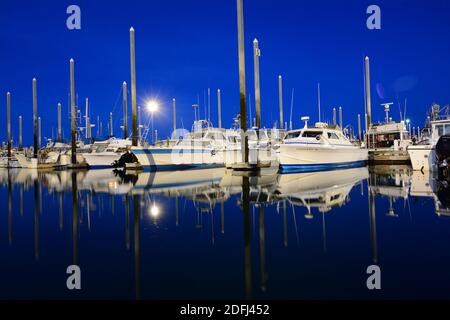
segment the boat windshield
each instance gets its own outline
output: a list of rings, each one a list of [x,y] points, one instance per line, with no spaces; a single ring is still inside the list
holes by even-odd
[[[336,133],[332,132],[328,132],[328,138],[331,139],[338,140],[339,138],[339,137]]]
[[[285,138],[286,139],[294,139],[299,137],[301,133],[302,132],[290,132],[290,134],[289,132]]]
[[[322,132],[318,131],[304,131],[302,135],[302,137],[307,138],[316,138],[318,136],[322,136]]]
[[[436,128],[437,135],[440,137],[441,136],[450,134],[450,123],[448,124],[440,124],[435,126]]]
[[[106,144],[97,144],[99,145],[95,146],[94,151],[96,153],[101,153],[105,151],[108,147],[108,145]]]

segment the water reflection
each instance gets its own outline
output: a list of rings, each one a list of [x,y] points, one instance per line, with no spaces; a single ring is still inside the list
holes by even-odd
[[[439,181],[431,174],[411,171],[409,167],[365,167],[325,172],[282,174],[269,170],[256,174],[240,173],[220,168],[174,172],[131,172],[104,170],[47,172],[22,169],[0,171],[0,197],[6,196],[7,222],[7,244],[16,253],[2,254],[0,259],[14,265],[27,261],[26,250],[22,244],[27,240],[29,212],[33,212],[34,256],[37,263],[50,264],[46,280],[52,282],[61,257],[66,265],[75,264],[87,269],[88,278],[95,283],[95,294],[85,293],[87,298],[105,296],[139,298],[176,297],[180,298],[211,297],[245,298],[276,297],[322,297],[335,296],[334,288],[328,288],[326,280],[320,284],[325,293],[311,293],[311,284],[301,274],[313,275],[324,267],[320,261],[334,256],[346,242],[347,236],[359,242],[351,249],[360,252],[359,263],[363,271],[365,265],[389,260],[390,253],[378,250],[386,235],[387,219],[402,219],[405,215],[412,224],[413,216],[428,214],[427,205],[430,200],[436,216],[450,216],[449,190],[447,181]],[[102,271],[97,255],[105,255],[126,271],[132,253],[134,281],[126,281],[129,271],[123,273],[123,283],[108,292],[105,279],[96,281]],[[33,297],[43,297],[68,296],[63,289],[40,288],[39,282],[30,281],[28,285]],[[60,235],[70,231],[72,257],[69,262],[65,257],[66,247],[50,245],[56,239],[65,239],[49,228],[54,222]],[[0,290],[1,297],[23,296],[11,284]],[[14,270],[2,269],[5,279],[19,277]],[[359,287],[348,292],[352,298],[364,294]],[[157,270],[161,279],[152,280],[150,273]],[[306,268],[309,263],[320,265],[316,271]],[[328,261],[330,267],[338,265],[339,259]],[[292,290],[291,284],[306,288],[300,291]],[[365,275],[354,275],[363,285]],[[221,290],[210,287],[213,278]],[[234,262],[241,260],[242,274]],[[135,294],[129,294],[126,288],[132,285]],[[320,248],[321,258],[315,253],[312,248]],[[230,272],[230,277],[219,278],[222,273]],[[194,279],[201,282],[198,288],[193,283]],[[314,240],[315,235],[320,235],[321,241]],[[72,228],[65,228],[69,220]],[[365,240],[369,247],[363,250]],[[55,215],[47,214],[54,209]],[[204,275],[206,281],[198,280]],[[216,272],[207,265],[217,268]],[[189,271],[182,271],[184,265]],[[366,252],[371,258],[366,260]],[[343,259],[351,259],[344,254]]]

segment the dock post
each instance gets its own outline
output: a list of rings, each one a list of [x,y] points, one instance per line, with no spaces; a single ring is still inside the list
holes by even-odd
[[[247,129],[247,118],[246,101],[245,58],[244,31],[243,0],[237,0],[238,39],[238,46],[239,68],[240,99],[240,116],[241,138],[241,150],[243,150],[242,155],[242,161],[246,164],[248,164],[249,156],[248,141],[248,137],[246,133]]]
[[[210,116],[210,97],[211,93],[210,92],[210,88],[207,89],[208,99],[208,119],[207,117],[208,123],[209,123],[211,119]]]
[[[260,53],[259,44],[258,40],[255,38],[253,42],[254,56],[254,75],[255,97],[255,102],[256,118],[256,122],[255,124],[257,128],[261,127],[261,109],[260,102],[261,104],[260,97],[260,82],[259,61]]]
[[[42,136],[41,117],[38,117],[38,147],[41,148],[42,146]]]
[[[136,116],[136,76],[135,53],[135,31],[132,26],[130,29],[130,56],[131,78],[131,92],[132,114],[132,145],[137,147],[138,143],[137,129]]]
[[[7,132],[8,146],[7,144],[8,152],[8,158],[11,158],[12,154],[11,149],[11,117],[10,119],[11,112],[10,107],[11,109],[10,103],[11,97],[10,92],[7,92]]]
[[[333,125],[337,125],[337,114],[336,109],[337,108],[333,107]]]
[[[357,115],[358,119],[358,138],[361,142],[361,118],[360,114]]]
[[[138,115],[137,113],[138,131],[138,137],[140,142],[141,138],[141,106],[138,106],[137,109],[138,109],[137,111]]]
[[[175,136],[176,132],[176,100],[174,97],[172,101],[173,103],[173,131],[174,139],[178,138]]]
[[[128,137],[128,119],[127,100],[127,83],[124,81],[122,85],[123,103],[123,121],[124,139],[127,139]]]
[[[282,90],[282,77],[280,74],[278,77],[279,101],[279,108],[280,120],[279,118],[280,123],[279,125],[280,129],[282,129],[284,128],[283,111],[283,107]]]
[[[221,93],[220,89],[217,90],[218,106],[218,128],[222,128],[221,110]]]
[[[90,98],[86,97],[85,104],[85,118],[86,134],[86,138],[89,139],[90,137],[90,131],[89,114],[89,99]]]
[[[366,128],[366,132],[368,132],[370,128],[371,124],[371,97],[370,76],[370,63],[369,58],[367,55],[365,58],[365,78],[366,106],[367,117]]]
[[[58,103],[57,107],[58,125],[57,138],[60,143],[62,140],[62,125],[61,108],[61,103]]]
[[[23,135],[22,126],[22,116],[19,116],[19,151],[22,151],[23,147],[23,140],[22,133]]]
[[[36,78],[33,78],[32,82],[33,94],[33,134],[34,132],[33,139],[33,157],[37,159],[38,153],[37,133],[37,93],[36,82]]]
[[[110,137],[113,137],[113,116],[112,112],[110,112],[109,121],[109,133]]]
[[[70,89],[71,95],[70,93],[71,99],[71,162],[74,166],[76,163],[76,120],[75,99],[75,90],[74,69],[74,60],[70,58]]]

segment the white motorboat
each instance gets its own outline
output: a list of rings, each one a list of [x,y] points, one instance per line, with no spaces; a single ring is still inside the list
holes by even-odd
[[[418,171],[436,171],[438,170],[436,155],[436,145],[441,137],[445,135],[450,135],[450,116],[446,115],[442,116],[439,115],[440,109],[439,105],[433,105],[430,120],[428,125],[430,130],[430,136],[417,143],[418,144],[408,146],[408,152],[411,159],[413,170]]]
[[[197,168],[217,167],[224,166],[223,153],[221,151],[225,142],[225,130],[212,127],[207,121],[202,120],[194,123],[194,131],[185,137],[181,137],[174,143],[167,143],[165,146],[162,142],[156,146],[145,147],[141,146],[131,148],[131,152],[136,156],[138,162],[144,169],[157,170],[175,170]]]
[[[20,164],[14,154],[11,158],[10,158],[6,156],[1,156],[0,159],[0,168],[20,168]]]
[[[404,121],[399,122],[392,122],[381,124],[372,124],[367,136],[367,143],[369,150],[369,162],[376,164],[409,164],[410,158],[406,148],[412,144],[409,132]]]
[[[289,131],[277,150],[278,158],[282,172],[301,172],[331,170],[339,168],[347,168],[365,166],[368,159],[368,150],[362,147],[358,144],[353,144],[344,134],[339,126],[329,126],[328,124],[319,122],[312,127],[307,126],[308,117],[303,117],[305,124],[303,129]]]
[[[91,168],[106,168],[113,167],[115,164],[121,157],[124,154],[131,148],[132,141],[128,139],[121,139],[111,138],[104,141],[97,141],[93,143],[89,149],[81,154],[84,158],[87,164]]]
[[[56,167],[59,162],[60,150],[55,149],[51,148],[44,148],[40,150],[39,149],[37,158],[32,157],[30,150],[22,154],[16,154],[16,158],[19,163],[20,167],[26,169],[52,169]]]
[[[278,142],[270,138],[276,135],[271,133],[272,130],[252,128],[247,131],[246,134],[248,138],[249,156],[249,164],[257,164],[261,167],[272,166],[278,166],[276,151],[271,147]],[[242,162],[242,152],[241,135],[239,130],[226,130],[226,142],[222,149],[225,166],[230,169],[234,165]],[[277,130],[279,129],[272,129]]]
[[[410,159],[406,148],[413,143],[405,121],[395,122],[389,115],[390,107],[394,103],[383,103],[384,109],[386,115],[384,123],[371,124],[366,135],[366,143],[369,150],[369,163],[376,165],[381,164],[388,165],[410,164]]]

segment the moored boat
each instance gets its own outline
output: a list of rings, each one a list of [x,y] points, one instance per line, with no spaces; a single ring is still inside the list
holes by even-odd
[[[219,167],[224,165],[223,153],[219,151],[223,148],[222,144],[226,142],[224,129],[213,128],[210,124],[205,121],[199,121],[194,124],[194,131],[185,137],[180,137],[175,143],[159,144],[156,146],[143,147],[145,146],[132,147],[131,151],[143,169],[156,170],[174,170],[198,168]]]
[[[344,134],[342,130],[339,126],[330,126],[325,123],[319,122],[312,126],[307,126],[308,117],[304,117],[305,125],[303,129],[289,131],[277,150],[278,158],[282,172],[297,172],[314,171],[331,170],[341,168],[345,168],[365,166],[368,159],[368,151],[357,144],[352,143]]]
[[[84,158],[87,164],[91,168],[106,168],[113,167],[119,160],[131,147],[131,140],[127,139],[121,139],[111,138],[104,141],[97,141],[93,143],[89,149],[81,154]]]
[[[408,146],[408,152],[411,159],[413,170],[418,171],[438,171],[438,161],[436,153],[436,146],[442,136],[450,135],[450,118],[447,114],[443,115],[439,115],[440,111],[440,107],[437,105],[433,105],[431,113],[429,123],[427,124],[430,134],[424,139],[416,144]],[[440,143],[443,144],[444,140]]]
[[[400,122],[390,122],[382,124],[372,124],[367,136],[367,143],[369,150],[369,163],[374,164],[410,164],[410,157],[407,150],[407,147],[412,144],[409,132],[404,121]]]

